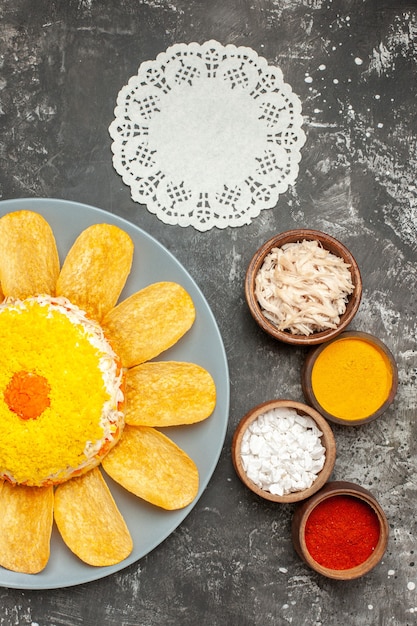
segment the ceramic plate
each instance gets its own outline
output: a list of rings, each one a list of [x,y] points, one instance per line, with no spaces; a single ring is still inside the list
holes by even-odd
[[[215,380],[217,391],[217,404],[214,413],[206,420],[196,425],[166,429],[163,431],[191,456],[198,466],[200,475],[200,486],[197,498],[191,505],[179,511],[168,512],[143,502],[106,477],[114,498],[130,530],[134,544],[133,552],[126,560],[114,566],[97,568],[86,565],[70,552],[61,539],[55,527],[52,534],[50,560],[44,571],[35,575],[20,574],[0,568],[0,586],[24,589],[49,589],[71,586],[99,579],[118,571],[135,562],[155,548],[175,530],[195,505],[208,483],[216,467],[225,438],[229,407],[229,382],[227,361],[221,336],[217,324],[205,298],[193,279],[171,253],[145,232],[119,217],[93,207],[68,201],[52,199],[21,199],[0,201],[0,215],[22,209],[35,211],[44,216],[53,229],[59,250],[61,264],[74,241],[81,231],[95,223],[107,222],[116,225],[128,232],[136,246],[132,270],[120,299],[122,299],[151,283],[161,281],[174,281],[180,283],[192,297],[196,308],[196,320],[190,331],[172,348],[158,358],[162,360],[182,360],[196,363],[207,369]]]

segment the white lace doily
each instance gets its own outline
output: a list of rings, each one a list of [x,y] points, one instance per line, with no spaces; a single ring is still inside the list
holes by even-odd
[[[262,210],[276,206],[279,196],[296,180],[301,148],[306,140],[302,127],[301,103],[289,85],[285,83],[280,68],[268,65],[265,59],[249,48],[209,41],[203,44],[176,44],[157,56],[156,60],[142,63],[137,73],[118,94],[115,118],[110,127],[114,167],[130,187],[133,200],[145,205],[165,223],[192,226],[201,231],[249,224]]]

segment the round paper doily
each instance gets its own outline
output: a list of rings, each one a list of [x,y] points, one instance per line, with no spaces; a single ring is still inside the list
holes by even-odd
[[[296,179],[305,135],[302,129],[301,102],[285,82],[280,68],[268,65],[265,59],[249,48],[209,41],[203,44],[176,44],[157,56],[156,60],[142,63],[137,73],[118,94],[115,118],[109,128],[112,143],[113,165],[131,190],[132,199],[144,205],[163,222],[183,226],[192,226],[201,231],[249,224],[262,210],[274,207],[279,197]]]

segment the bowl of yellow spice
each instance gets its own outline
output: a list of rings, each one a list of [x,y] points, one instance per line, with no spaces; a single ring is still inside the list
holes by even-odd
[[[305,398],[315,409],[332,422],[347,425],[360,425],[378,418],[392,403],[396,394],[398,385],[398,372],[395,360],[388,347],[376,337],[368,333],[356,331],[346,331],[335,338],[311,350],[305,360],[302,370],[302,387]]]
[[[332,339],[346,329],[357,312],[362,297],[362,284],[360,270],[354,257],[345,245],[327,233],[310,229],[294,229],[277,234],[261,245],[252,257],[248,266],[245,278],[245,296],[250,313],[261,329],[277,340],[293,345],[304,346],[316,345]]]

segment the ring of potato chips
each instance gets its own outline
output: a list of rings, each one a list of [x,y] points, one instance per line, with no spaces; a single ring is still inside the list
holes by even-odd
[[[194,303],[185,289],[177,283],[163,282],[150,285],[116,305],[132,265],[133,245],[128,235],[115,226],[97,224],[87,229],[76,240],[60,270],[54,233],[44,218],[32,211],[16,211],[0,218],[0,297],[25,299],[31,296],[61,294],[82,308],[100,324],[126,371],[126,401],[129,420],[119,442],[103,459],[102,468],[120,485],[153,505],[169,510],[186,507],[198,495],[199,475],[195,462],[168,437],[154,427],[193,423],[209,417],[216,404],[216,389],[211,375],[198,365],[172,362],[145,364],[174,345],[191,327],[195,318]],[[99,468],[94,468],[82,476],[73,478],[57,487],[31,487],[0,482],[0,565],[17,572],[39,573],[48,563],[53,520],[70,550],[86,563],[95,566],[116,564],[126,558],[133,548],[130,534]]]

